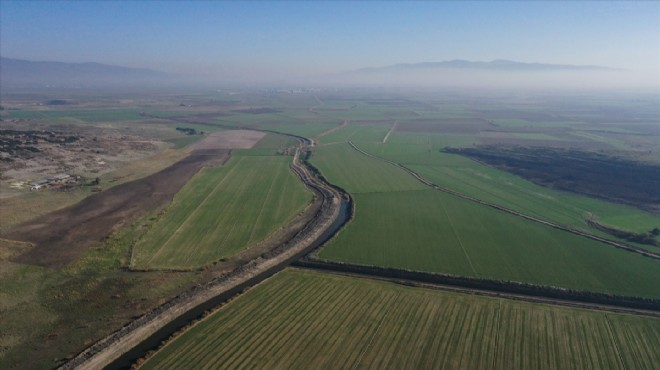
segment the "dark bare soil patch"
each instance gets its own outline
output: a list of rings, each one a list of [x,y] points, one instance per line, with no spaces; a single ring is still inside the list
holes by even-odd
[[[427,120],[429,119],[418,120],[402,123],[397,127],[397,131],[408,132],[446,133],[477,133],[486,130],[491,130],[495,127],[490,121],[479,118],[454,118],[450,119],[439,119]]]
[[[60,99],[53,99],[55,100],[50,100],[45,103],[45,105],[54,106],[68,105],[72,105],[75,104],[71,102],[66,100]]]
[[[567,120],[563,116],[556,114],[552,114],[541,112],[526,111],[522,110],[508,109],[502,110],[475,110],[473,111],[490,119],[519,119],[529,121],[563,121]]]
[[[495,167],[518,175],[540,185],[615,202],[628,204],[660,215],[660,166],[626,160],[588,151],[568,150],[549,148],[510,147],[478,147],[480,148],[445,149],[446,152],[467,156]]]
[[[568,149],[585,151],[592,150],[599,150],[614,149],[609,143],[584,140],[572,140],[568,139],[554,140],[534,139],[513,137],[511,136],[507,137],[508,133],[503,133],[500,137],[499,132],[489,132],[489,137],[479,137],[479,143],[486,147],[494,146],[497,147],[512,147],[519,146],[543,148],[554,148],[554,150]]]
[[[435,106],[427,103],[413,100],[401,98],[381,98],[379,99],[374,99],[364,100],[365,103],[372,105],[377,105],[390,107],[405,108],[422,109],[434,111],[438,109]]]
[[[51,213],[12,228],[3,238],[33,243],[35,247],[14,258],[15,262],[58,268],[75,261],[81,253],[120,227],[169,202],[178,191],[202,166],[217,165],[224,163],[229,157],[229,150],[197,150],[187,157],[171,166],[157,173],[135,181],[123,184],[93,195],[74,205]]]

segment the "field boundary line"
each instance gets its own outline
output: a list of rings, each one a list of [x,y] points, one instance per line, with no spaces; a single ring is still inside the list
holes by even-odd
[[[501,297],[499,300],[498,308],[497,323],[496,330],[496,334],[492,357],[492,369],[495,370],[496,366],[497,358],[497,352],[499,344],[500,333],[501,321],[502,299]]]
[[[358,367],[363,357],[368,350],[370,348],[382,325],[391,310],[392,306],[395,305],[400,293],[397,293],[393,300],[392,304],[387,308],[387,310],[379,322],[367,345],[360,354],[356,362],[352,368],[354,370]]]
[[[423,177],[411,169],[400,163],[370,154],[359,148],[353,142],[347,141],[352,148],[364,155],[375,159],[380,160],[402,169],[414,177],[419,181],[433,189],[489,207],[516,216],[547,226],[600,242],[621,249],[654,259],[660,260],[660,254],[639,248],[620,242],[615,241],[586,232],[545,220],[517,211],[459,192],[440,186]]]
[[[611,298],[626,299],[636,299],[640,302],[595,301],[573,296],[560,297],[551,295],[553,293],[564,293],[569,291],[563,289],[536,285],[476,278],[389,268],[330,261],[312,257],[307,257],[292,263],[293,267],[297,268],[367,279],[387,281],[407,286],[466,293],[518,301],[547,304],[617,313],[622,313],[660,318],[660,300],[651,298],[627,297],[615,296]],[[552,289],[550,292],[542,292],[540,288]],[[635,306],[634,303],[640,303],[645,307]]]
[[[217,192],[217,191],[225,182],[239,165],[243,159],[241,156],[233,167],[225,174],[223,178],[195,208],[183,222],[179,226],[163,244],[159,249],[146,263],[148,266],[165,248],[184,226],[187,225],[203,204],[213,195]]]
[[[332,133],[341,129],[347,126],[350,122],[350,120],[344,120],[342,124],[338,125],[320,133],[313,138],[316,140],[317,140],[322,137]]]
[[[236,230],[236,226],[239,221],[237,217],[233,217],[231,224],[227,224],[229,230],[218,235],[218,239],[214,244],[218,246],[218,250],[223,250],[226,245],[227,244],[232,242],[232,236]],[[249,183],[257,176],[254,170],[247,174],[240,180],[239,193],[234,194],[234,197],[225,205],[229,208],[233,207],[245,192],[248,186],[243,185],[247,182]],[[214,218],[217,222],[216,226],[211,232],[215,234],[220,229],[217,225],[222,223],[224,219],[231,217],[231,215],[227,213],[220,215],[220,218]],[[217,259],[225,257],[223,255],[219,255]],[[195,251],[191,250],[189,255]]]
[[[474,274],[478,277],[479,275],[474,267],[470,257],[465,248],[463,244],[459,235],[456,230],[443,202],[441,201],[440,203],[447,218],[449,225],[451,228],[458,242],[458,243],[463,251],[465,256]]]
[[[398,127],[399,121],[397,120],[395,120],[392,126],[385,136],[382,142],[384,144],[386,143],[391,133]]]
[[[606,323],[607,323],[608,330],[610,337],[612,340],[614,344],[617,355],[623,369],[627,370],[627,368],[622,356],[618,341],[614,335],[614,331],[610,320],[606,313],[604,313]]]
[[[259,213],[255,220],[254,219],[253,227],[248,238],[246,245],[251,245],[255,233],[258,227],[262,217],[264,209],[263,204],[267,203],[271,196],[273,187],[275,183],[280,177],[284,171],[280,171],[278,170],[275,177],[271,179],[268,191],[260,209]],[[288,163],[287,166],[288,168]]]

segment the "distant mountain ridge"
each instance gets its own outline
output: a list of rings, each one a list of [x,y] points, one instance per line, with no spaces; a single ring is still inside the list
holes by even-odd
[[[574,86],[581,87],[607,83],[607,81],[621,81],[625,82],[630,71],[594,65],[577,65],[517,62],[509,60],[494,60],[489,62],[461,60],[460,59],[437,62],[404,63],[381,67],[367,68],[317,76],[302,77],[297,83],[351,86],[411,86],[464,88],[465,87],[491,87],[495,88],[510,87]],[[4,91],[15,88],[149,88],[178,87],[190,85],[199,86],[209,86],[219,83],[243,85],[250,77],[244,74],[212,76],[175,75],[144,68],[134,68],[96,63],[70,63],[46,61],[32,61],[0,57],[0,86]],[[251,87],[255,82],[247,82]],[[297,77],[291,77],[295,83]],[[267,77],[264,83],[270,83]]]
[[[46,61],[32,61],[2,57],[0,57],[0,82],[6,87],[42,87],[46,86],[69,87],[91,87],[103,85],[136,85],[148,83],[160,83],[170,80],[175,76],[165,73],[143,68],[133,68],[95,63],[70,63]]]
[[[488,62],[476,61],[472,61],[456,59],[455,60],[436,62],[404,63],[381,67],[364,68],[351,71],[355,73],[374,72],[384,72],[429,69],[470,69],[481,70],[504,71],[554,71],[585,70],[595,71],[614,70],[613,68],[591,65],[575,65],[520,62],[500,59]]]

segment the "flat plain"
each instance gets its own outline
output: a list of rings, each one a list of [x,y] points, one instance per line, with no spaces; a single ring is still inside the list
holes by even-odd
[[[392,283],[298,270],[286,270],[256,287],[240,298],[229,303],[172,341],[143,364],[142,369],[196,368],[201,369],[221,368],[230,369],[254,368],[383,369],[456,368],[529,369],[610,369],[614,368],[651,369],[660,365],[660,319],[520,302],[465,294],[406,287]]]
[[[593,151],[648,164],[659,164],[657,97],[606,95],[586,99],[582,96],[482,96],[435,92],[351,90],[296,93],[277,91],[216,91],[195,94],[177,92],[121,98],[60,92],[67,105],[49,106],[43,95],[19,94],[3,101],[2,124],[17,130],[52,131],[59,136],[85,136],[86,146],[66,145],[75,158],[90,157],[86,183],[99,176],[102,193],[115,186],[157,172],[189,154],[208,133],[236,128],[272,130],[317,138],[310,160],[330,182],[346,189],[356,201],[356,216],[320,254],[324,257],[351,262],[526,282],[600,292],[658,298],[658,262],[433,191],[399,168],[356,152],[347,141],[370,153],[405,165],[441,186],[544,219],[610,237],[584,223],[588,216],[619,229],[644,232],[660,226],[659,217],[635,208],[540,186],[515,175],[441,149],[491,146],[544,148]],[[147,362],[146,368],[196,367],[259,368],[576,368],[660,368],[658,319],[526,303],[400,286],[389,283],[296,270],[277,275],[226,305]],[[232,256],[265,239],[303,209],[312,197],[288,168],[296,138],[268,133],[252,149],[232,149],[232,159],[224,167],[206,168],[186,184],[162,213],[155,211],[99,241],[66,266],[50,269],[21,263],[15,259],[30,246],[0,240],[0,325],[0,368],[56,368],[93,343],[164,302],[233,268]],[[94,186],[85,185],[70,193],[51,191],[38,193],[5,187],[20,179],[26,185],[43,177],[35,170],[35,178],[3,177],[0,221],[3,231],[89,196]],[[79,174],[77,168],[50,166],[48,176],[63,172]],[[186,135],[176,128],[194,128],[198,134]],[[129,156],[121,145],[142,150]]]
[[[351,194],[370,192],[404,191],[425,189],[425,186],[406,173],[395,169],[392,165],[369,158],[361,154],[345,143],[320,147],[315,150],[311,163],[321,170],[324,176],[332,183],[342,187]]]
[[[429,188],[401,169],[391,164],[363,155],[347,144],[337,144],[318,148],[312,161],[330,181],[353,194],[355,203],[355,218],[319,253],[320,257],[356,263],[471,276],[490,279],[514,281],[622,295],[660,298],[656,283],[660,278],[660,261],[645,257],[527,220]]]
[[[291,156],[235,156],[225,166],[203,169],[180,191],[166,211],[135,247],[131,266],[145,268],[191,268],[201,266],[231,255],[241,249],[253,245],[284,225],[310,202],[312,196],[289,169]]]
[[[538,185],[513,174],[487,166],[474,160],[454,154],[440,152],[442,148],[451,144],[455,147],[461,147],[461,140],[453,140],[451,136],[443,139],[409,134],[393,133],[386,146],[381,143],[359,142],[358,146],[368,153],[403,164],[438,185],[543,219],[565,225],[581,228],[599,234],[598,230],[591,228],[585,220],[589,217],[594,217],[606,224],[635,232],[645,232],[660,225],[660,217],[630,206],[574,194]]]
[[[320,251],[320,257],[345,262],[451,274],[489,279],[514,281],[622,295],[660,298],[657,282],[660,281],[660,261],[649,258],[508,214],[431,189],[419,191],[355,194],[355,219]]]

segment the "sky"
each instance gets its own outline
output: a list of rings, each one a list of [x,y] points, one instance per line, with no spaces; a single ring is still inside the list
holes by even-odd
[[[90,62],[149,68],[167,72],[219,77],[241,75],[257,78],[276,75],[283,78],[328,74],[360,68],[457,59],[484,61],[503,59],[530,62],[609,66],[638,72],[652,79],[657,77],[660,70],[660,2],[547,1],[529,2],[453,2],[449,1],[425,2],[312,2],[120,1],[0,1],[0,56],[41,61]]]

